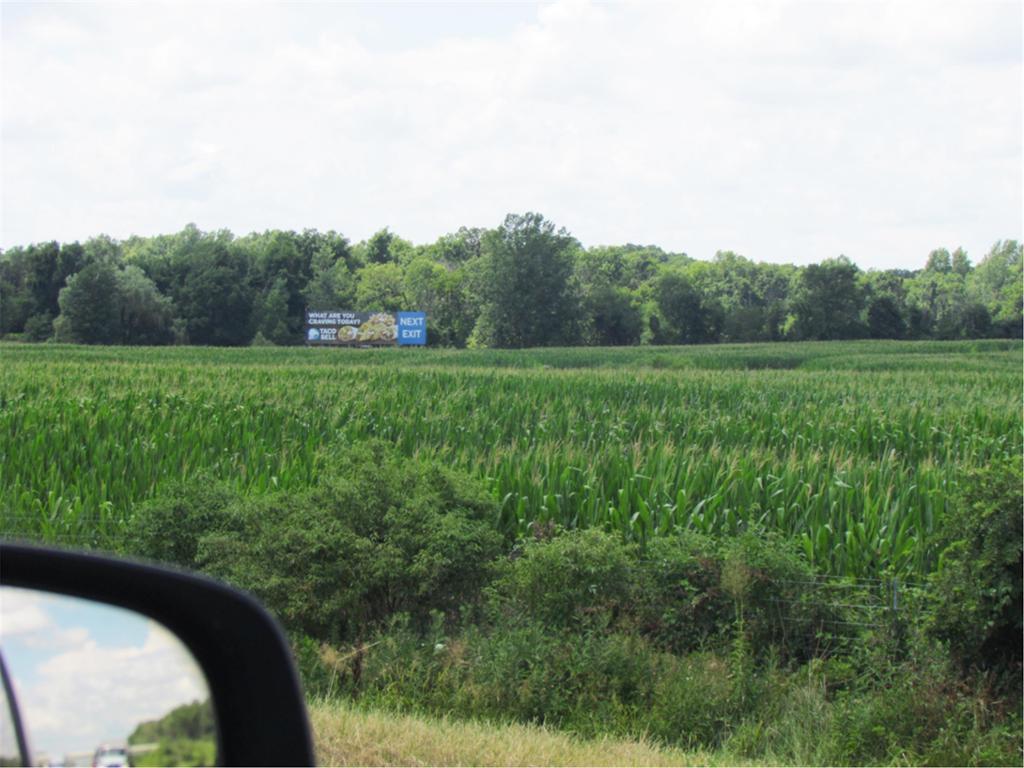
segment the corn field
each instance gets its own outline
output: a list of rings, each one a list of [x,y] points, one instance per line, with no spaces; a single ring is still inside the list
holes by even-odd
[[[0,344],[0,535],[103,547],[114,543],[136,504],[157,495],[169,481],[211,477],[250,494],[304,488],[333,473],[374,472],[360,448],[370,437],[386,441],[408,456],[427,455],[479,477],[497,501],[497,526],[510,536],[526,536],[534,525],[554,522],[567,527],[599,526],[639,542],[687,528],[719,536],[756,525],[792,536],[821,573],[861,577],[925,574],[936,564],[932,538],[953,488],[965,471],[998,457],[1022,455],[1022,355],[1020,342],[849,342],[708,347],[505,351],[140,348]]]

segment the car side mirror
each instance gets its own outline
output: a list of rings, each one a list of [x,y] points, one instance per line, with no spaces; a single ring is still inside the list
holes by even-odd
[[[181,645],[201,673],[215,728],[217,765],[313,765],[315,761],[309,725],[299,680],[285,637],[273,618],[252,597],[207,578],[180,571],[91,553],[70,552],[20,544],[0,543],[0,587],[15,588],[20,595],[61,595],[130,611],[165,628]],[[19,762],[33,764],[24,730],[32,731],[16,704],[17,693],[9,678],[19,676],[9,662],[2,671],[5,698],[10,702],[8,729],[13,731]],[[131,747],[114,745],[108,750],[113,761],[122,750],[127,765]],[[75,667],[71,675],[105,674],[102,670]],[[150,678],[148,685],[160,685],[159,678]],[[0,647],[4,647],[3,628],[0,624]],[[98,749],[93,761],[103,758]]]

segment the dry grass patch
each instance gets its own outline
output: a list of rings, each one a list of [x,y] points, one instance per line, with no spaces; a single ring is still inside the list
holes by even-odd
[[[683,766],[734,763],[734,760],[717,760],[710,754],[661,748],[649,742],[620,740],[605,738],[586,740],[538,726],[497,725],[361,711],[341,702],[311,704],[310,713],[319,764],[342,766],[360,765],[401,766],[537,766]]]

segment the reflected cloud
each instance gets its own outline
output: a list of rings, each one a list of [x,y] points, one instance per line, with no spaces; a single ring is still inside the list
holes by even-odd
[[[163,626],[140,615],[95,603],[5,587],[0,590],[0,643],[8,663],[31,744],[37,756],[45,754],[52,759],[71,753],[89,753],[101,743],[124,742],[140,722],[161,717],[176,706],[209,697],[201,670],[179,640]]]

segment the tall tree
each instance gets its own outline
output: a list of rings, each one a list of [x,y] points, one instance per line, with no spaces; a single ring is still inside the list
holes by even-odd
[[[468,297],[466,274],[463,269],[451,269],[424,256],[420,256],[410,261],[405,270],[405,293],[408,303],[408,309],[422,311],[427,314],[428,338],[432,345],[449,346],[461,346],[465,344],[475,321],[475,313]]]
[[[628,289],[608,284],[599,284],[585,289],[583,300],[584,319],[587,324],[585,331],[585,341],[589,344],[601,346],[623,346],[636,344],[640,342],[643,330],[643,316],[637,296]]]
[[[579,302],[573,279],[574,257],[579,245],[565,229],[558,229],[537,212],[522,215],[508,214],[501,226],[485,234],[477,287],[481,302],[481,311],[474,333],[475,341],[486,346],[509,347],[547,346],[574,343],[579,337]]]
[[[181,298],[175,301],[187,330],[188,341],[193,344],[208,345],[240,346],[248,343],[252,335],[251,323],[254,301],[254,292],[251,287],[247,261],[241,253],[229,247],[230,243],[214,236],[199,238],[192,243],[189,268],[180,291]]]
[[[121,340],[120,296],[116,268],[110,262],[98,261],[86,267],[68,280],[66,287],[60,291],[59,302],[61,313],[67,332],[75,342],[90,344],[110,344]]]
[[[159,293],[154,282],[148,278],[138,266],[129,265],[116,273],[117,283],[117,303],[120,319],[120,342],[127,344],[159,345],[168,343],[172,340],[171,326],[173,315],[173,306],[170,300]]]
[[[717,341],[720,335],[723,318],[721,307],[715,301],[702,296],[682,271],[675,269],[665,269],[656,280],[653,293],[660,313],[659,331],[655,340],[662,343],[696,344]]]
[[[356,293],[356,308],[360,311],[386,311],[393,312],[407,309],[402,268],[395,263],[368,264],[359,272]]]
[[[308,309],[325,310],[342,310],[352,308],[355,298],[355,278],[349,270],[349,265],[344,257],[339,257],[336,249],[329,244],[323,244],[314,256],[312,263],[312,277],[305,287],[304,292],[305,304]]]
[[[289,343],[292,335],[289,328],[288,303],[289,293],[285,276],[279,276],[269,290],[261,299],[256,315],[256,324],[258,332],[262,334],[265,339],[279,345],[285,345]]]
[[[856,338],[866,334],[866,330],[861,323],[860,318],[864,303],[864,291],[858,279],[859,270],[848,258],[842,256],[807,266],[800,272],[791,302],[792,323],[791,331],[795,338],[811,340],[835,340]]]
[[[973,300],[982,304],[988,309],[993,325],[993,330],[1001,336],[1021,337],[1024,327],[1024,261],[1024,246],[1013,240],[996,242],[988,253],[979,263],[969,277],[968,284],[969,294]]]
[[[908,303],[917,309],[918,313],[924,317],[928,336],[941,339],[956,339],[963,335],[963,312],[967,302],[966,284],[963,276],[950,269],[945,271],[926,268],[906,282]]]
[[[385,227],[374,234],[364,243],[360,243],[356,250],[359,257],[368,264],[405,263],[414,255],[415,250],[411,243],[397,236]]]

